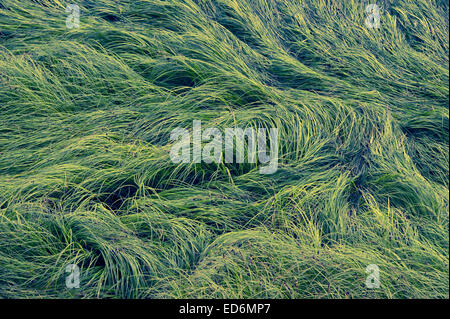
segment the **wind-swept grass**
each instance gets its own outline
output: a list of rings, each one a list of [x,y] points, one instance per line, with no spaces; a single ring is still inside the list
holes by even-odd
[[[365,6],[374,1],[282,0],[195,0],[77,1],[81,12],[80,28],[66,29],[66,7],[71,1],[43,0],[0,0],[0,297],[9,298],[106,298],[449,298],[449,91],[448,0],[388,0],[381,2],[381,28],[367,29]],[[173,164],[170,159],[170,133],[175,127],[191,128],[193,120],[201,120],[204,127],[277,127],[279,131],[279,169],[274,175],[261,175],[256,164]],[[77,264],[81,269],[80,289],[67,289],[65,284],[67,264]],[[366,266],[379,265],[381,288],[366,288]]]

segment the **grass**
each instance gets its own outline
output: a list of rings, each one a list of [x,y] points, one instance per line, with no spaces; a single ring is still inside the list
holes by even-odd
[[[67,29],[65,8],[71,1],[45,0],[1,0],[0,5],[0,298],[449,298],[449,6],[448,1],[429,0],[343,1],[309,0],[178,0],[72,1],[81,7],[80,28]],[[277,127],[279,131],[279,169],[274,175],[261,175],[256,164],[172,164],[169,155],[171,130],[178,126],[190,129],[193,120],[201,120],[204,127]],[[365,7],[373,1],[381,6],[381,28],[367,29]],[[74,263],[82,269],[79,289],[67,289],[65,266]],[[370,289],[365,286],[367,265],[379,265],[381,288]]]

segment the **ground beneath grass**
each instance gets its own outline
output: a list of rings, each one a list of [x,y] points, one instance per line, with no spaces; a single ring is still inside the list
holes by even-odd
[[[427,0],[380,0],[380,29],[367,28],[365,7],[373,1],[281,0],[179,0],[73,1],[80,6],[80,27],[71,29],[66,26],[68,0],[0,0],[0,298],[61,297],[94,298],[449,298],[449,34],[449,1]],[[273,175],[261,175],[256,164],[173,164],[170,159],[170,133],[175,127],[191,128],[193,120],[201,120],[204,127],[276,127],[279,131],[279,168]],[[381,287],[371,289],[366,286],[368,264],[379,266]],[[80,267],[80,288],[67,289],[67,264]]]

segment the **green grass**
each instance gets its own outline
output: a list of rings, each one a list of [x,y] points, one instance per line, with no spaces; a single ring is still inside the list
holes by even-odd
[[[73,1],[40,0],[0,0],[0,297],[7,298],[366,298],[449,298],[449,2],[430,0],[343,1],[309,0],[179,0],[74,1],[81,9],[80,29],[67,29],[65,6]],[[256,164],[173,164],[170,160],[170,131],[176,127],[191,128],[193,120],[201,120],[204,127],[277,127],[279,131],[279,169],[274,175],[261,175]],[[381,6],[381,29],[367,29],[365,7],[374,1]],[[67,289],[65,266],[76,263],[81,269],[80,289]],[[371,290],[365,286],[367,265],[379,265],[381,288]]]

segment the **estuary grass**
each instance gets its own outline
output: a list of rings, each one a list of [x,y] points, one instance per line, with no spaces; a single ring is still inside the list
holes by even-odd
[[[367,4],[376,1],[280,0],[196,0],[76,1],[80,8],[80,28],[67,29],[65,8],[71,1],[43,0],[0,0],[0,298],[449,298],[449,91],[448,0],[382,0],[380,29],[368,29],[365,23]],[[170,133],[175,127],[190,128],[194,120],[201,120],[204,127],[276,127],[279,131],[279,166],[273,175],[259,175],[258,164],[175,164],[170,161]],[[69,263],[81,267],[81,288],[68,289],[65,283]],[[366,288],[367,265],[379,266],[381,287],[373,289]]]

